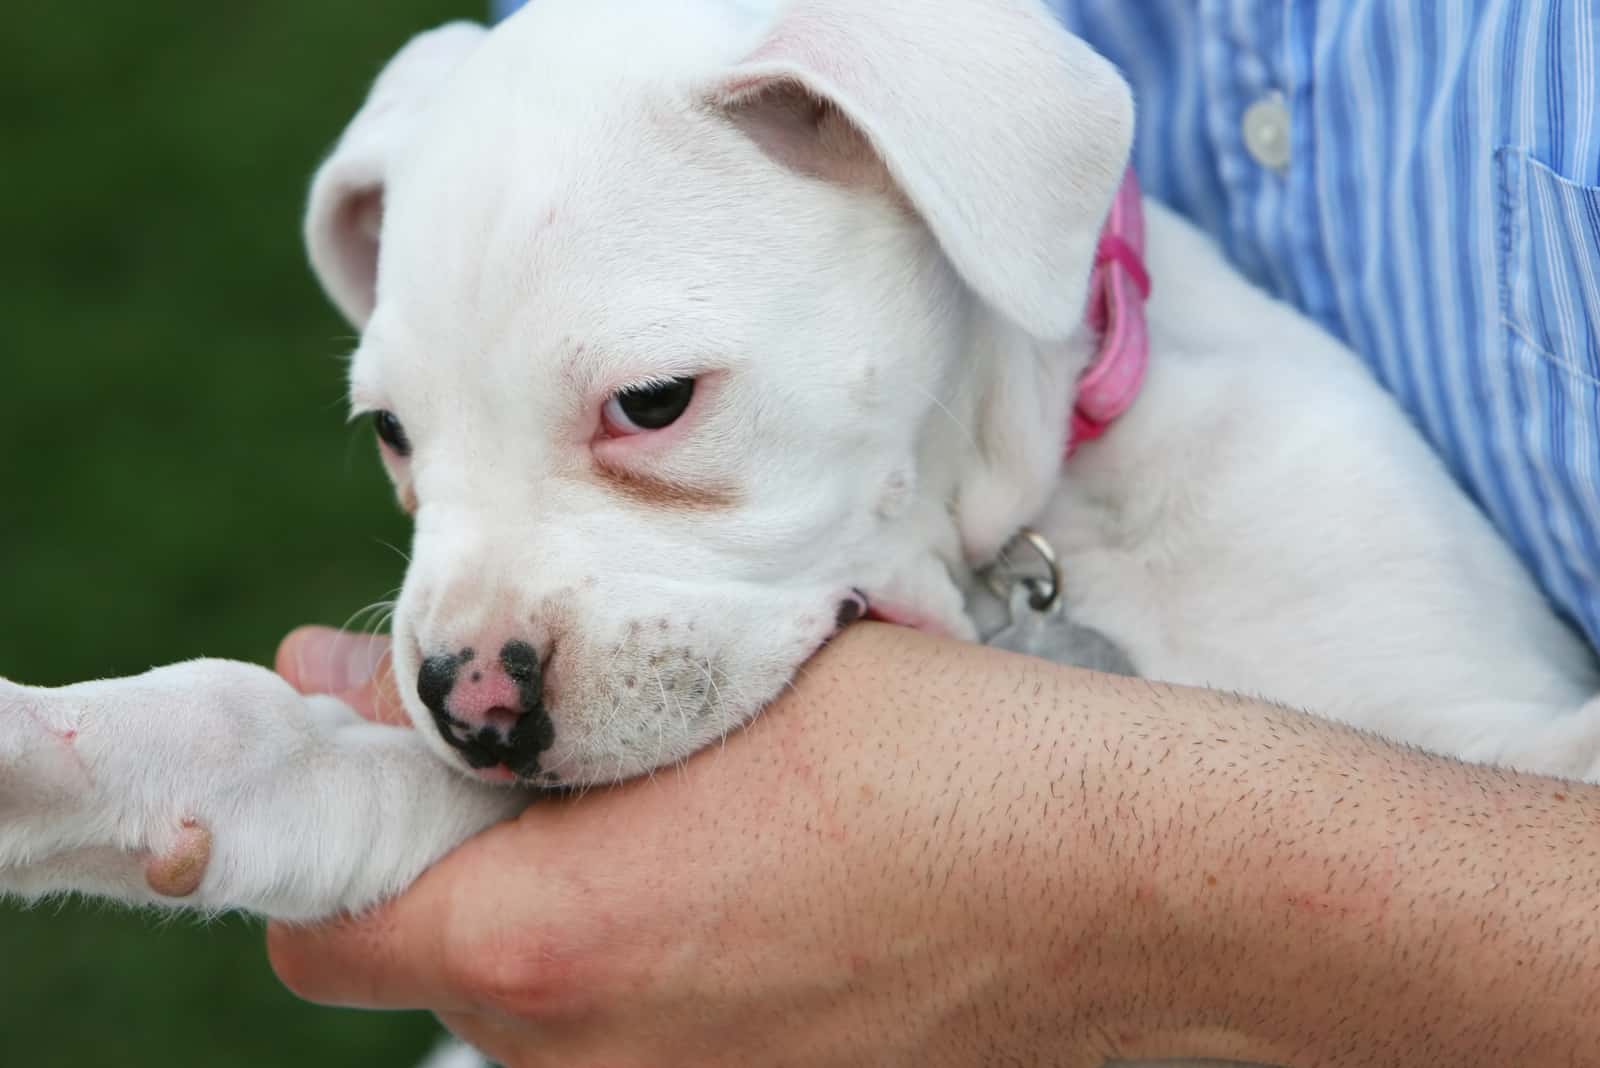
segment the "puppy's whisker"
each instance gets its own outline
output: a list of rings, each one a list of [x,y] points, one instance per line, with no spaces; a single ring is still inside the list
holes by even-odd
[[[397,607],[396,602],[390,602],[381,614],[376,618],[373,634],[388,630],[396,613]]]
[[[601,727],[601,733],[608,738],[615,739],[615,727],[622,712],[623,702],[620,694],[613,693],[611,710]],[[619,755],[619,770],[621,757]]]
[[[725,704],[713,673],[713,665],[708,660],[695,662],[705,676],[709,689],[709,696],[715,699],[714,709],[720,711],[725,708]]]
[[[369,636],[376,638],[387,631],[395,613],[391,610],[383,613],[375,618],[368,631]]]
[[[651,670],[656,682],[661,698],[662,714],[656,718],[657,740],[657,749],[650,762],[652,781],[655,776],[655,770],[662,764],[662,757],[666,750],[666,726],[669,701],[667,690],[658,668],[652,665]]]
[[[366,633],[367,627],[362,621],[374,618],[383,619],[386,615],[391,615],[395,607],[395,602],[390,599],[396,591],[392,591],[386,597],[358,609],[347,618],[339,629],[347,631],[358,629]]]
[[[409,567],[412,562],[410,555],[401,549],[386,541],[380,538],[372,539],[378,544],[389,549],[398,555],[404,563]]]
[[[339,629],[346,632],[355,632],[363,634],[372,633],[364,621],[373,618],[380,620],[380,627],[392,614],[394,604],[393,600],[383,599],[357,609],[346,619]],[[335,674],[334,657],[337,649],[331,643],[324,652],[323,676],[332,678]]]
[[[972,449],[976,452],[981,450],[978,440],[971,428],[961,421],[939,397],[926,387],[912,380],[907,386],[928,399],[961,433]]]
[[[381,600],[364,606],[351,613],[341,626],[341,630],[349,630],[361,620],[375,616],[379,616],[393,608],[393,602],[386,600]]]

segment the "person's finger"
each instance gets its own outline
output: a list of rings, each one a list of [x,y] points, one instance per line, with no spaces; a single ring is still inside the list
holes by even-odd
[[[397,695],[390,656],[390,643],[386,637],[358,634],[317,626],[306,626],[291,632],[278,647],[275,669],[302,693],[330,694],[343,700],[369,719],[399,725],[409,725],[409,719]]]
[[[519,952],[517,946],[540,946],[542,931],[566,913],[570,895],[554,889],[553,880],[528,878],[527,858],[551,853],[550,829],[526,818],[492,828],[473,837],[427,871],[401,896],[361,916],[310,927],[273,924],[268,929],[269,958],[281,982],[300,997],[320,1004],[377,1009],[426,1009],[437,1012],[481,1013],[487,1010],[513,1013],[551,993],[548,987],[562,978],[538,951]]]
[[[386,636],[354,633],[321,626],[304,626],[293,631],[280,643],[275,665],[280,674],[304,693],[337,694],[364,688],[376,677],[389,652],[390,642]]]
[[[440,1023],[452,1036],[470,1046],[479,1054],[500,1065],[573,1064],[576,1058],[568,1057],[557,1059],[547,1047],[549,1043],[534,1031],[533,1027],[525,1023],[513,1028],[504,1017],[443,1012],[435,1014]]]
[[[346,918],[311,927],[270,924],[266,935],[269,960],[280,981],[297,996],[319,1004],[370,1009],[456,1011],[470,1011],[465,999],[447,987],[451,964],[445,955],[446,938],[452,935],[449,887],[454,886],[447,873],[436,868],[400,897],[358,917]]]

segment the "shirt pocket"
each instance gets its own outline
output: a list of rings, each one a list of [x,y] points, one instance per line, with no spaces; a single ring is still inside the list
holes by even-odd
[[[1568,180],[1520,149],[1502,148],[1495,152],[1501,195],[1499,279],[1501,324],[1536,354],[1600,386],[1600,210],[1600,186],[1585,186]]]
[[[1508,476],[1524,485],[1526,518],[1547,532],[1534,563],[1546,588],[1600,648],[1600,188],[1570,181],[1519,148],[1497,148],[1494,159],[1499,196],[1497,259],[1501,361],[1489,370],[1488,384],[1509,399],[1513,423],[1497,445]]]

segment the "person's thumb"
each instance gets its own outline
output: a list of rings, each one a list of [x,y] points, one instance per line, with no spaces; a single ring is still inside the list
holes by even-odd
[[[388,637],[354,633],[317,626],[306,626],[291,632],[278,647],[275,669],[300,692],[308,694],[330,694],[344,700],[369,719],[403,725],[410,722],[396,694],[389,656],[390,644]]]

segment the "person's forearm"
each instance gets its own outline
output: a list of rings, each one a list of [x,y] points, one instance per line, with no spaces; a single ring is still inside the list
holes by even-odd
[[[1336,1065],[1586,1064],[1600,1043],[1600,790],[1460,764],[1401,749],[1324,721],[1222,696],[1039,666],[1017,693],[988,698],[1045,710],[1024,718],[1035,744],[1004,747],[1024,761],[1005,776],[1006,787],[1029,798],[1002,833],[1021,862],[1003,866],[1003,892],[1034,907],[1009,911],[1037,929],[1010,932],[1018,947],[1034,947],[1031,994],[1038,1027],[1066,1019],[1106,1029],[1107,1052],[1120,1056],[1210,1056],[1314,1068]],[[1059,903],[1089,889],[1112,909],[1097,924]]]

